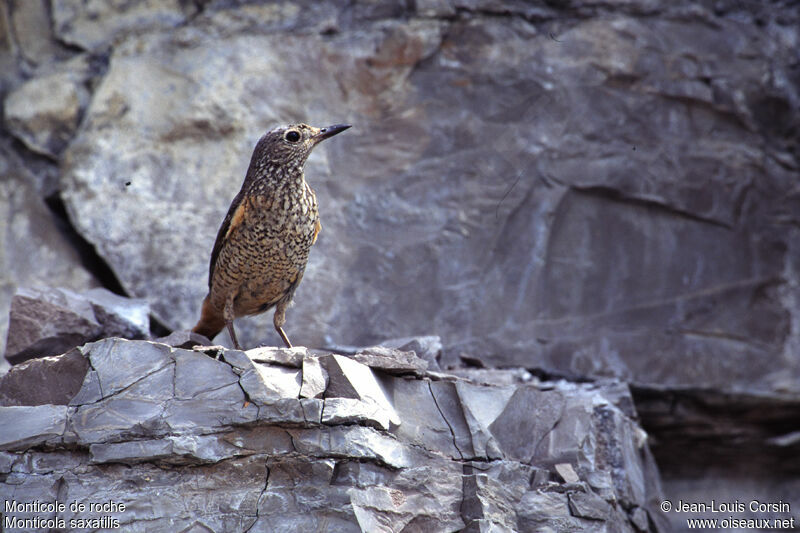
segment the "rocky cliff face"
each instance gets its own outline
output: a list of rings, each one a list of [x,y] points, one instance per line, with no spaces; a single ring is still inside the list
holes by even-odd
[[[800,121],[800,13],[791,3],[592,1],[526,3],[498,0],[383,2],[138,1],[87,4],[79,0],[34,0],[0,5],[0,88],[3,98],[0,181],[0,316],[4,322],[15,287],[41,284],[82,290],[98,285],[148,301],[157,327],[186,328],[196,320],[215,232],[244,175],[253,145],[264,129],[296,119],[318,124],[348,121],[356,126],[313,154],[306,173],[319,198],[323,229],[286,325],[292,340],[309,346],[373,344],[390,337],[435,333],[443,338],[443,366],[474,364],[528,368],[543,377],[613,378],[631,382],[644,427],[655,437],[653,450],[664,471],[667,496],[708,495],[710,485],[751,486],[756,494],[778,483],[798,509],[800,501],[784,459],[795,455],[800,374],[800,206],[798,128]],[[241,339],[247,346],[278,342],[265,318],[241,321]]]
[[[18,505],[59,502],[67,509],[5,513],[14,520],[44,520],[75,531],[83,521],[102,520],[128,531],[543,531],[654,531],[660,518],[658,476],[642,431],[635,422],[630,395],[625,384],[541,384],[525,372],[473,371],[469,378],[424,371],[427,363],[412,353],[377,347],[349,357],[297,349],[257,349],[245,352],[212,348],[207,354],[160,344],[111,338],[85,346],[60,357],[33,360],[15,368],[0,381],[0,423],[4,429],[0,438],[0,498]],[[44,386],[33,390],[18,387],[35,379]],[[48,395],[56,379],[63,397]]]

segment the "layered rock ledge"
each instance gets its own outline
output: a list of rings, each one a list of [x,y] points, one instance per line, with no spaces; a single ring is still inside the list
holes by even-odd
[[[5,518],[62,521],[69,529],[88,530],[117,521],[121,531],[607,531],[663,531],[655,504],[660,494],[658,473],[650,457],[645,433],[639,428],[627,384],[612,381],[596,383],[542,382],[520,370],[468,370],[457,376],[427,370],[427,362],[410,352],[376,346],[352,357],[300,349],[257,348],[246,352],[218,347],[182,349],[155,342],[111,338],[87,344],[61,356],[32,360],[13,368],[0,382],[0,497],[18,507]]]

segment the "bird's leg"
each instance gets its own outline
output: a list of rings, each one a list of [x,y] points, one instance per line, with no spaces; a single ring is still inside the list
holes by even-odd
[[[288,303],[282,300],[277,304],[273,320],[275,328],[285,344],[287,348],[292,348],[292,345],[282,327],[286,322],[285,313]]]
[[[233,291],[226,300],[223,312],[223,316],[228,331],[235,348],[239,350],[242,349],[236,337],[233,325],[234,315],[233,306],[234,294]]]

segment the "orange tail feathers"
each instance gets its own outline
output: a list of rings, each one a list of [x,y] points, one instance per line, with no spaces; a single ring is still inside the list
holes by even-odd
[[[210,340],[217,336],[225,326],[225,322],[222,313],[213,308],[207,295],[203,302],[201,312],[201,317],[199,321],[192,330],[194,332],[204,336]]]

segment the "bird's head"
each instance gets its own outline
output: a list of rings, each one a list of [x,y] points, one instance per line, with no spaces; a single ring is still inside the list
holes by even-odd
[[[318,143],[339,133],[351,127],[347,124],[340,124],[319,128],[300,123],[276,128],[268,132],[259,140],[254,152],[254,160],[258,157],[258,163],[291,167],[302,167],[312,150]]]

